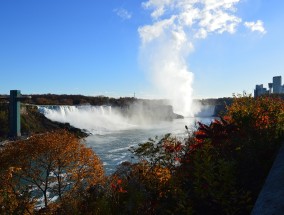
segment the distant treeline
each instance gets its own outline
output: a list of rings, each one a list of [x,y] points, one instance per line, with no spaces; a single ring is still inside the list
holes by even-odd
[[[68,95],[64,94],[60,95],[54,94],[32,94],[30,99],[25,99],[21,101],[24,103],[39,105],[94,105],[98,106],[103,105],[109,105],[115,107],[126,107],[135,102],[139,102],[150,103],[154,105],[167,105],[170,103],[166,100],[156,100],[140,99],[133,97],[125,97],[115,98],[104,96],[95,96],[73,95]],[[5,100],[0,100],[0,104],[1,103],[5,102]]]
[[[31,95],[31,99],[29,99],[25,101],[24,102],[32,104],[41,105],[87,105],[85,104],[94,105],[103,105],[120,106],[124,106],[133,102],[138,99],[132,97],[128,97],[120,98],[117,99],[104,96],[95,96],[97,97],[78,95],[68,95],[44,94],[40,95],[36,94],[37,95]]]
[[[133,97],[126,97],[114,98],[101,95],[102,96],[94,96],[74,95],[70,95],[64,94],[60,95],[56,94],[32,94],[31,99],[27,99],[23,100],[23,103],[26,103],[38,105],[88,105],[86,104],[99,106],[102,105],[109,105],[119,107],[124,107],[138,101],[148,103],[159,105],[163,104],[168,106],[169,102],[166,100],[156,100],[140,99]],[[222,98],[196,99],[193,102],[198,102],[204,105],[231,106],[233,99],[233,97],[224,97]],[[284,94],[271,94],[270,97],[279,97],[284,99]],[[0,104],[6,101],[0,99]]]
[[[88,104],[93,105],[101,105],[122,106],[126,106],[136,101],[141,101],[154,103],[159,104],[166,104],[170,103],[166,100],[154,100],[140,99],[133,97],[125,97],[115,98],[104,96],[94,96],[74,95],[70,95],[64,94],[60,95],[54,94],[33,94],[30,99],[26,99],[22,102],[39,105],[84,105]],[[223,98],[194,100],[194,101],[201,102],[202,105],[221,105],[225,104],[230,105],[234,99],[231,97],[225,97]]]

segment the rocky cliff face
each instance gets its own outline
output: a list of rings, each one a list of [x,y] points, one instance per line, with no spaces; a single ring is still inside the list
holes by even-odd
[[[216,99],[209,99],[195,100],[192,102],[200,106],[200,112],[195,114],[195,116],[200,117],[217,117],[223,115],[226,111],[226,106],[230,106],[232,104],[233,100],[233,98],[220,98]]]
[[[151,122],[160,121],[169,121],[180,118],[183,118],[183,116],[176,114],[173,112],[173,108],[171,105],[161,104],[156,103],[147,101],[138,101],[140,102],[135,102],[127,106],[121,108],[123,115],[135,121],[141,121],[146,120]]]
[[[50,131],[58,129],[65,129],[69,131],[79,137],[86,137],[87,133],[79,129],[75,128],[71,126],[67,123],[61,123],[52,121],[46,118],[43,114],[39,113],[37,107],[35,106],[28,106],[22,105],[21,110],[21,131],[22,135],[26,135],[27,136],[36,133],[41,133]],[[0,140],[3,140],[8,138],[9,130],[8,118],[9,114],[8,110],[9,106],[9,104],[5,103],[0,103]]]

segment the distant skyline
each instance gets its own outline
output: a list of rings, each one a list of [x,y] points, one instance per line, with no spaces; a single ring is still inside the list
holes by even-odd
[[[194,3],[190,0],[146,0],[142,1],[124,0],[109,1],[105,0],[41,0],[0,0],[0,94],[8,94],[10,89],[19,89],[24,94],[79,94],[91,96],[103,95],[113,97],[135,96],[141,98],[166,98],[170,92],[175,90],[180,80],[185,85],[189,84],[192,89],[190,95],[194,98],[207,98],[228,97],[244,91],[252,94],[256,84],[264,84],[272,81],[273,76],[284,76],[284,30],[283,26],[284,18],[284,1],[278,0],[267,1],[263,0],[199,0]],[[166,71],[170,65],[173,71],[184,70],[182,74]],[[175,81],[170,75],[178,75]],[[188,91],[184,88],[176,94]],[[157,79],[160,86],[156,87]],[[162,64],[157,63],[160,59]]]

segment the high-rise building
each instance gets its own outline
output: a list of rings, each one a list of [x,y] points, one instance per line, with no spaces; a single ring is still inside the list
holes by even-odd
[[[275,76],[273,77],[273,81],[272,83],[268,83],[268,91],[267,89],[263,87],[263,84],[257,85],[254,91],[254,97],[257,97],[266,94],[284,94],[284,85],[282,85],[282,77],[280,76]]]
[[[265,88],[263,88],[263,84],[259,84],[261,85],[256,85],[256,87],[254,91],[254,97],[256,97],[260,96],[264,94],[267,94],[268,92],[269,91]]]
[[[269,94],[271,94],[272,93],[273,83],[268,83],[269,90]]]
[[[273,77],[273,93],[277,93],[278,94],[282,93],[282,77],[280,76],[277,76]]]

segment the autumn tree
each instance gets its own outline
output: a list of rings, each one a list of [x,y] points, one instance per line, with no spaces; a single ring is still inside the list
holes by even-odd
[[[34,202],[30,201],[29,194],[26,192],[22,192],[21,195],[15,190],[15,186],[12,186],[13,182],[12,175],[13,177],[14,172],[18,171],[19,169],[12,167],[11,167],[7,169],[3,169],[1,164],[0,173],[0,214],[31,214],[34,208]]]
[[[7,144],[0,152],[1,171],[9,171],[10,177],[7,190],[14,191],[15,196],[20,196],[27,192],[30,197],[30,201],[36,202],[39,207],[46,207],[52,202],[58,200],[62,200],[63,196],[66,197],[74,195],[78,198],[82,190],[89,186],[100,183],[104,177],[104,173],[102,165],[99,159],[90,148],[87,148],[78,138],[64,130],[46,133],[33,136],[25,140],[21,140]],[[11,168],[18,171],[11,172]],[[1,195],[5,195],[0,189]]]

